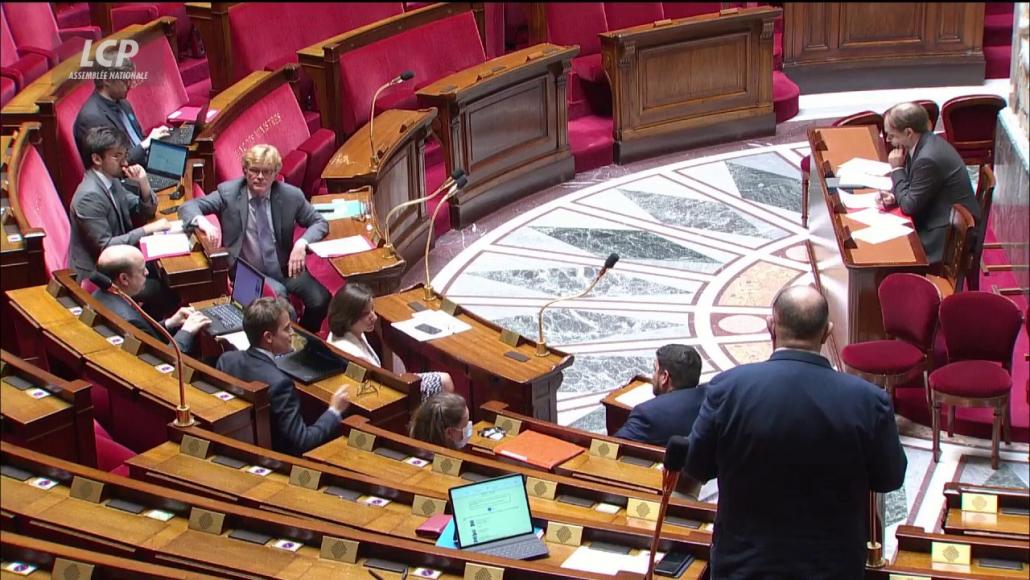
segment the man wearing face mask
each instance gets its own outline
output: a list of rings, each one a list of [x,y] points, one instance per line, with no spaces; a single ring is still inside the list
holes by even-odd
[[[245,381],[259,381],[269,384],[269,403],[272,427],[272,448],[277,451],[294,455],[300,455],[338,436],[341,431],[340,421],[349,404],[346,385],[341,387],[331,396],[329,408],[311,425],[306,424],[301,414],[299,397],[295,391],[293,380],[275,365],[275,356],[290,352],[293,332],[289,315],[289,306],[284,299],[266,297],[255,300],[244,311],[243,328],[251,347],[244,351],[230,351],[223,354],[215,364],[219,370]]]
[[[657,349],[652,382],[655,398],[635,406],[625,424],[613,436],[664,447],[673,435],[688,436],[704,400],[705,388],[697,388],[702,366],[700,355],[693,347],[679,344],[669,344]]]
[[[820,350],[832,330],[827,302],[819,291],[807,285],[784,288],[774,301],[769,325],[774,351],[768,361],[738,366],[716,376],[709,382],[704,403],[689,438],[685,471],[701,482],[718,477],[719,498],[709,567],[713,580],[758,578],[861,579],[865,576],[867,530],[866,511],[870,491],[889,492],[903,485],[907,462],[899,438],[891,402],[884,390],[858,377],[835,371]]]

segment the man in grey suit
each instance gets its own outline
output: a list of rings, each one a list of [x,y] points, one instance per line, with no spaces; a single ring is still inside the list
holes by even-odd
[[[169,127],[162,126],[155,128],[145,136],[127,96],[135,81],[130,80],[135,68],[131,60],[125,58],[116,66],[110,67],[97,64],[94,70],[99,73],[94,80],[95,90],[83,105],[76,117],[73,127],[74,136],[85,166],[89,166],[89,153],[86,144],[86,137],[91,128],[107,126],[122,133],[127,143],[131,144],[128,153],[129,164],[145,164],[150,143],[154,139],[166,138],[170,131]],[[115,57],[110,53],[109,58]]]
[[[885,116],[885,131],[894,148],[888,156],[893,184],[893,192],[884,197],[884,205],[889,207],[897,203],[905,214],[912,218],[930,264],[938,263],[942,261],[950,223],[953,204],[959,203],[969,210],[976,223],[975,245],[983,231],[979,206],[964,162],[952,145],[932,132],[926,111],[916,103],[902,103],[891,108]]]
[[[85,140],[91,163],[73,197],[70,206],[70,265],[81,283],[94,271],[99,254],[110,245],[137,245],[141,238],[152,233],[169,230],[170,225],[166,218],[151,221],[157,208],[157,200],[148,183],[145,170],[139,165],[128,165],[127,160],[127,146],[121,133],[109,127],[97,127],[90,130]],[[162,283],[156,271],[152,268],[138,299],[153,316],[160,318],[177,308],[179,301],[175,293]],[[130,193],[118,180],[123,176],[136,183],[140,194]],[[139,227],[133,227],[134,218],[148,223]]]
[[[97,265],[97,271],[108,277],[117,288],[130,297],[135,297],[144,288],[147,274],[146,262],[141,251],[133,246],[125,245],[111,245],[101,252]],[[173,338],[183,353],[191,351],[196,333],[212,322],[204,314],[189,307],[183,307],[160,323],[170,332],[175,331]],[[121,296],[98,288],[92,295],[97,301],[128,322],[158,340],[164,342],[166,338],[155,329],[130,305]]]
[[[294,186],[275,180],[283,164],[279,152],[272,145],[260,144],[252,147],[243,157],[244,177],[220,183],[214,193],[184,203],[178,211],[183,223],[204,232],[215,246],[222,245],[228,250],[232,267],[240,256],[264,274],[268,285],[280,296],[291,294],[298,296],[304,304],[304,312],[299,324],[311,332],[318,332],[328,309],[330,298],[329,291],[306,271],[305,262],[308,244],[322,239],[328,232],[328,223],[307,200],[302,191]],[[203,216],[217,213],[221,227],[221,232]],[[294,244],[293,235],[295,224],[308,229]]]
[[[295,455],[300,455],[338,436],[341,432],[340,419],[349,405],[347,398],[347,386],[342,386],[332,395],[329,406],[312,425],[306,425],[301,414],[299,397],[296,393],[292,379],[278,368],[274,361],[274,356],[290,352],[293,332],[288,311],[290,306],[281,298],[266,297],[255,300],[244,311],[243,327],[250,345],[246,351],[228,351],[219,358],[215,366],[223,372],[246,381],[260,381],[269,385],[269,403],[272,425],[272,448],[277,451]]]

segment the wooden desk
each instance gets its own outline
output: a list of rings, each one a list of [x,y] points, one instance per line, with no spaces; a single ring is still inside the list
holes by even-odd
[[[947,574],[953,578],[1026,578],[1030,569],[1030,548],[1025,541],[1018,541],[979,537],[929,533],[915,526],[902,525],[897,528],[898,549],[890,566],[899,572],[911,574],[932,574],[936,577],[939,572]],[[970,564],[946,563],[933,562],[931,556],[931,544],[941,542],[969,546],[971,555]],[[981,564],[981,558],[994,558],[1013,561],[1021,564],[1021,570],[1008,570],[986,567]]]
[[[565,75],[571,69],[571,59],[579,53],[578,47],[566,47],[542,43],[498,57],[436,80],[416,92],[421,105],[436,107],[439,113],[439,134],[445,154],[448,175],[459,167],[467,173],[468,183],[451,201],[451,223],[460,230],[480,218],[524,196],[570,179],[575,173],[571,148],[568,142],[568,122]]]
[[[943,86],[980,85],[984,77],[985,62],[982,47],[984,24],[984,3],[968,3],[790,2],[784,4],[783,71],[800,87],[803,94],[858,90]]]
[[[776,7],[734,9],[600,33],[604,68],[612,88],[616,163],[626,163],[672,150],[774,134],[776,121],[772,106],[773,23],[780,12]]]
[[[59,484],[47,491],[3,475],[4,494],[0,498],[7,529],[38,536],[49,541],[72,542],[84,548],[104,551],[140,560],[174,565],[179,569],[212,572],[231,577],[334,578],[364,578],[364,565],[368,558],[385,558],[411,567],[420,566],[440,570],[448,580],[460,578],[467,563],[506,568],[504,578],[525,579],[589,578],[599,580],[608,576],[561,569],[552,564],[517,561],[453,550],[441,549],[419,542],[380,535],[322,522],[269,513],[204,498],[121,477],[47,457],[3,442],[0,447],[4,464],[27,472],[31,476],[44,476]],[[145,508],[163,510],[173,515],[165,522],[110,507],[109,499],[129,500]],[[98,492],[96,502],[71,496],[73,478],[88,479],[82,489]],[[263,545],[229,537],[234,530],[246,530],[271,536]],[[274,547],[270,539],[284,539],[300,546],[294,551]],[[346,550],[332,548],[334,539],[350,540]],[[319,547],[328,541],[325,558],[319,557]]]
[[[90,466],[97,466],[97,458],[93,422],[94,415],[90,384],[84,380],[66,381],[27,362],[4,350],[0,350],[0,358],[3,362],[0,381],[0,414],[3,418],[2,424],[3,438],[7,441],[32,448],[51,455]],[[50,394],[41,398],[33,397],[30,392],[39,388]]]
[[[958,482],[946,482],[944,488],[945,504],[942,509],[941,525],[945,533],[957,535],[973,535],[1011,539],[1026,542],[1030,539],[1030,518],[1025,511],[1030,507],[1030,493],[1025,489],[970,485]],[[963,511],[963,494],[972,494],[992,496],[996,497],[998,512]],[[1022,510],[1022,513],[1015,513],[1009,510]]]
[[[914,231],[907,236],[893,239],[879,244],[870,244],[852,239],[851,233],[867,227],[835,209],[846,211],[840,203],[836,188],[828,188],[826,178],[836,174],[840,165],[855,157],[886,161],[886,154],[883,142],[874,126],[812,128],[808,131],[812,162],[812,176],[818,183],[822,195],[814,194],[809,199],[809,228],[819,276],[830,307],[830,319],[834,322],[833,337],[839,348],[852,343],[884,338],[878,292],[879,283],[888,275],[897,272],[926,273],[928,266],[926,256],[918,236]],[[862,189],[855,193],[867,193],[874,190]]]
[[[435,108],[414,111],[391,109],[376,116],[372,127],[367,123],[355,132],[336,152],[322,171],[329,192],[342,192],[368,186],[373,190],[371,204],[373,219],[385,235],[387,228],[396,253],[407,263],[414,263],[424,254],[425,240],[431,229],[427,204],[423,203],[410,206],[400,212],[389,225],[384,222],[391,210],[402,203],[423,197],[429,193],[425,189],[425,171],[424,148],[437,112]],[[371,127],[374,145],[380,159],[379,164],[373,164],[369,131]]]
[[[441,309],[440,298],[427,302],[424,298],[422,285],[401,292],[375,298],[374,307],[379,319],[377,328],[384,340],[384,362],[391,361],[391,351],[396,351],[409,369],[446,370],[457,380],[470,383],[466,398],[474,420],[479,420],[479,406],[491,400],[504,401],[512,411],[548,421],[557,422],[556,393],[563,379],[562,371],[573,363],[573,356],[551,348],[546,357],[536,357],[534,345],[525,343],[513,348],[500,341],[501,329],[493,323],[462,309],[458,311],[457,318],[471,326],[468,331],[421,343],[392,327],[391,323],[411,319],[414,312],[410,305],[413,301],[430,309]],[[528,357],[523,363],[504,355],[513,350]]]
[[[641,375],[637,375],[622,386],[608,393],[601,401],[606,413],[606,427],[608,435],[613,435],[626,423],[634,406],[620,401],[622,396],[642,388],[653,397],[653,387],[651,378]],[[638,396],[637,392],[630,396]]]
[[[482,405],[480,415],[484,418],[474,426],[473,435],[469,443],[471,450],[501,461],[518,465],[526,464],[492,452],[496,446],[524,431],[529,430],[580,446],[586,451],[554,467],[552,472],[560,474],[651,493],[662,493],[661,471],[655,467],[664,461],[664,448],[624,439],[602,436],[540,420],[510,411],[504,403],[492,401]],[[480,436],[481,430],[498,425],[518,425],[517,429],[508,430],[502,439],[496,440]]]
[[[329,231],[325,239],[334,239],[360,235],[370,240],[380,238],[380,242],[370,251],[328,259],[338,273],[350,283],[360,283],[369,286],[375,295],[388,294],[396,291],[408,263],[382,246],[382,229],[376,219],[377,215],[372,213],[373,203],[372,188],[367,186],[348,192],[314,196],[310,199],[313,204],[328,203],[336,199],[342,199],[361,202],[371,213],[354,218],[328,220]],[[385,220],[386,214],[377,214]]]
[[[659,499],[656,494],[602,484],[556,474],[530,467],[504,463],[463,451],[448,449],[412,439],[371,425],[363,417],[351,416],[343,420],[344,435],[305,454],[305,458],[376,477],[382,480],[426,490],[443,490],[484,477],[494,477],[519,472],[527,477],[526,485],[533,514],[542,517],[608,523],[633,529],[653,530]],[[703,541],[711,531],[715,516],[715,505],[675,497],[669,505],[667,518],[662,531],[663,537]],[[430,464],[420,468],[350,444],[350,437],[372,443],[371,449],[385,448],[405,456],[415,456],[432,463],[457,465],[455,473],[434,470]],[[580,501],[584,504],[570,503],[569,497]],[[605,511],[600,511],[601,504],[608,504]]]

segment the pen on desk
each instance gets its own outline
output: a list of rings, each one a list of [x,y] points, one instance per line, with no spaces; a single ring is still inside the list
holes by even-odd
[[[382,576],[375,571],[373,570],[369,570],[370,575],[377,580],[385,580]]]

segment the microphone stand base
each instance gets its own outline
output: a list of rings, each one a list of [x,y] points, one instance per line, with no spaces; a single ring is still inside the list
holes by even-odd
[[[428,303],[432,301],[436,298],[435,292],[431,286],[427,285],[423,287],[424,292],[424,300]]]
[[[867,561],[866,566],[872,568],[883,568],[887,563],[883,557],[883,550],[882,545],[878,542],[867,542]]]
[[[536,341],[536,356],[541,357],[545,357],[549,354],[546,342],[542,341]]]
[[[173,424],[178,428],[194,426],[196,423],[190,411],[189,407],[176,407],[176,418]]]

